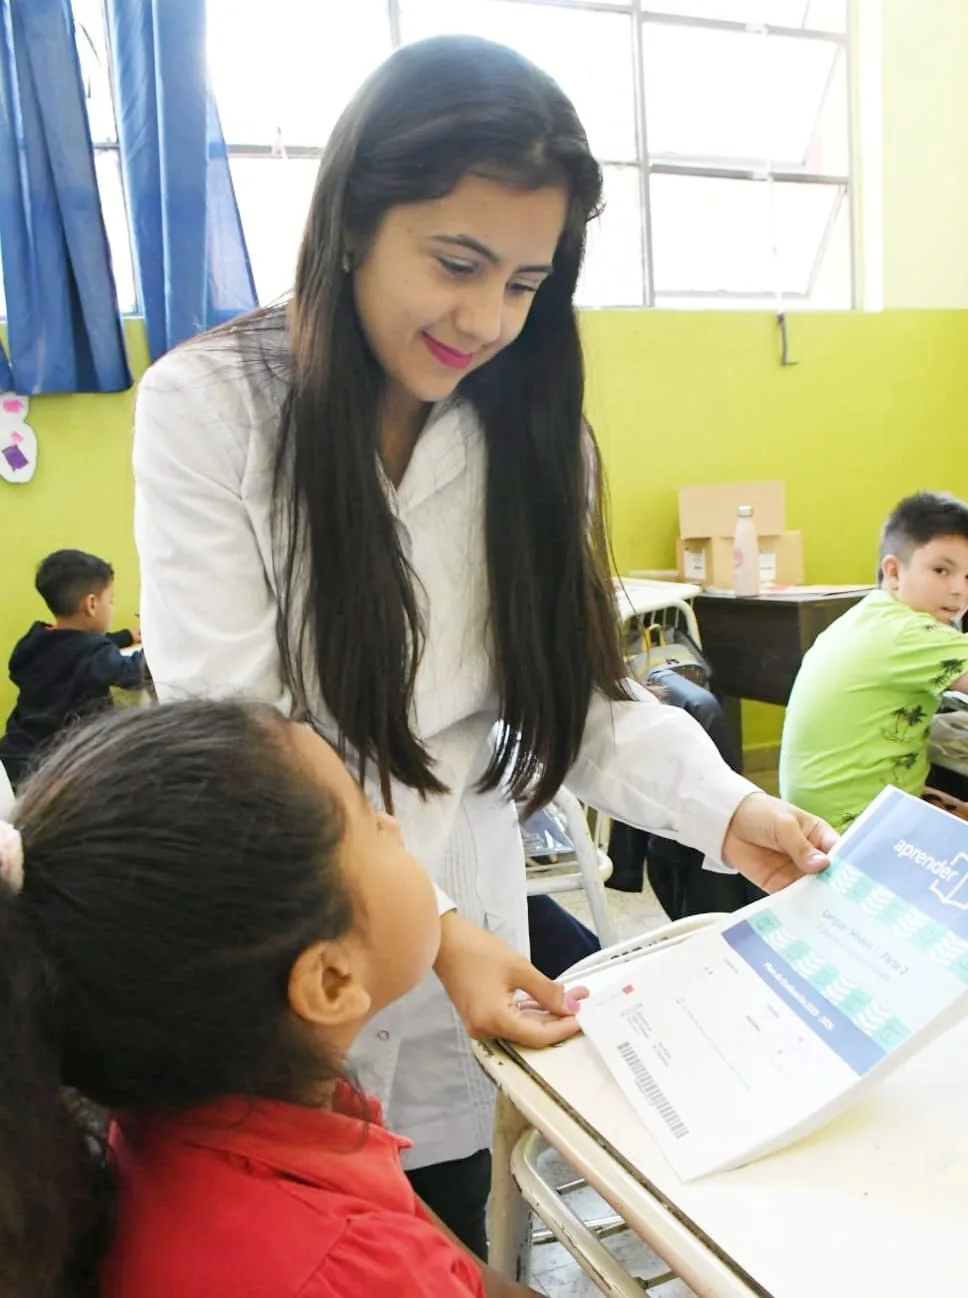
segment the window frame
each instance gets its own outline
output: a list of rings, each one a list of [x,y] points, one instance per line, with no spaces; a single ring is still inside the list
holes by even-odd
[[[635,168],[638,176],[642,302],[619,309],[660,308],[666,298],[678,305],[692,297],[708,310],[756,304],[765,309],[803,306],[807,308],[844,204],[848,224],[850,292],[848,309],[856,309],[859,300],[856,195],[856,123],[852,105],[852,49],[856,0],[845,0],[846,24],[843,32],[677,14],[664,11],[660,0],[502,0],[507,4],[529,4],[596,14],[613,13],[631,17],[636,153],[634,160],[598,157],[601,167]],[[846,90],[847,173],[793,171],[768,164],[757,166],[744,159],[673,157],[649,153],[649,126],[645,87],[646,31],[649,23],[679,28],[781,37],[834,44],[837,48],[818,110],[818,122],[841,59],[844,65]],[[757,290],[656,290],[652,230],[652,176],[656,175],[833,186],[838,192],[821,241],[816,251],[806,293],[780,292],[773,297]],[[308,160],[321,158],[324,147],[280,139],[270,145],[226,140],[228,159],[285,157]],[[401,48],[403,30],[401,0],[385,0],[391,50]],[[117,153],[118,141],[92,140],[95,153]],[[610,309],[611,303],[593,303],[588,309]],[[811,5],[805,4],[804,21]]]
[[[662,10],[661,0],[502,0],[509,4],[544,5],[551,9],[571,9],[593,14],[613,13],[631,17],[636,149],[635,160],[598,157],[601,167],[634,167],[638,173],[642,299],[637,308],[661,307],[664,299],[714,301],[717,307],[761,302],[764,308],[808,306],[844,205],[847,209],[850,268],[849,309],[855,309],[858,300],[853,176],[855,159],[854,116],[851,110],[851,13],[855,0],[845,0],[847,20],[845,32],[673,14]],[[770,36],[834,44],[837,48],[818,110],[818,121],[841,59],[846,72],[847,173],[808,172],[727,159],[685,160],[651,154],[648,147],[649,127],[644,78],[646,29],[648,24],[670,25],[679,28]],[[653,175],[732,179],[755,183],[774,182],[832,186],[838,191],[821,242],[815,253],[806,293],[783,292],[773,299],[760,291],[655,290],[651,182]],[[226,141],[229,157],[267,158],[279,155],[279,146]],[[401,0],[385,0],[391,49],[401,47],[403,29]],[[281,141],[286,157],[309,159],[321,157],[322,148]],[[591,308],[607,309],[612,304],[602,303]],[[810,10],[806,3],[804,19]]]
[[[663,13],[661,5],[630,0],[641,21],[636,26],[638,79],[635,89],[639,118],[643,219],[643,275],[646,288],[646,306],[662,306],[658,298],[715,298],[723,303],[762,302],[764,309],[775,304],[778,310],[800,303],[807,304],[819,277],[841,210],[847,204],[850,288],[849,310],[856,309],[858,299],[854,188],[856,151],[854,114],[852,110],[851,35],[854,0],[845,0],[846,24],[843,32]],[[818,110],[819,121],[839,60],[843,60],[846,76],[847,174],[792,171],[767,165],[760,167],[745,165],[727,166],[676,161],[651,154],[648,148],[648,128],[643,75],[644,63],[645,27],[649,22],[677,27],[818,41],[838,46],[838,53],[833,60]],[[743,180],[753,183],[776,182],[834,186],[839,192],[813,262],[806,294],[780,293],[771,298],[757,290],[710,292],[702,290],[677,290],[655,293],[651,217],[651,175],[663,175]],[[535,0],[539,3],[567,3],[571,0]],[[811,5],[805,6],[805,18]]]

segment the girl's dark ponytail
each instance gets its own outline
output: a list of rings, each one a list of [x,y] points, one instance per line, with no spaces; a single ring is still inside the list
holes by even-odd
[[[61,1085],[55,1047],[45,1031],[53,992],[53,978],[16,895],[0,880],[0,1298],[96,1298],[96,1270],[106,1194],[106,1170],[92,1129],[88,1132],[79,1106],[75,1109]]]
[[[97,1298],[97,1274],[111,1226],[111,1161],[94,1113],[189,1109],[226,1095],[302,1100],[345,1073],[290,1011],[286,988],[294,962],[313,943],[342,937],[354,923],[353,898],[339,862],[345,824],[341,805],[299,755],[281,718],[269,708],[191,700],[145,710],[123,709],[75,728],[22,787],[14,814],[21,839],[0,830],[0,1093],[0,1298]],[[10,869],[11,841],[18,861]]]

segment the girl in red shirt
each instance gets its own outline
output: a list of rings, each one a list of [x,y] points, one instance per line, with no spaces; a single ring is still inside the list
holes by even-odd
[[[480,1298],[529,1292],[491,1272],[445,1234],[415,1195],[398,1162],[403,1141],[383,1129],[378,1108],[347,1079],[342,1060],[364,1021],[426,976],[437,954],[440,928],[434,891],[391,818],[375,813],[334,752],[311,729],[285,722],[272,709],[194,701],[123,713],[77,731],[26,785],[12,825],[0,824],[0,1286],[4,1298],[312,1298]],[[106,1147],[90,1106],[112,1114]]]

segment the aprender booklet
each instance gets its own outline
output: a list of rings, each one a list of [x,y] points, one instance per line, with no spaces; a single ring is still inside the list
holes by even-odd
[[[754,1160],[819,1128],[968,1011],[968,823],[890,787],[873,802],[842,838],[827,870],[746,908],[668,950],[617,966],[614,979],[594,990],[579,1014],[584,1032],[679,1175],[687,1180]]]

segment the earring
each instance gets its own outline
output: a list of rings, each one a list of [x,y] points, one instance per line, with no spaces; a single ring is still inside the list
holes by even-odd
[[[352,265],[349,253],[344,251],[342,258],[342,269],[345,274],[349,274],[352,269]]]

